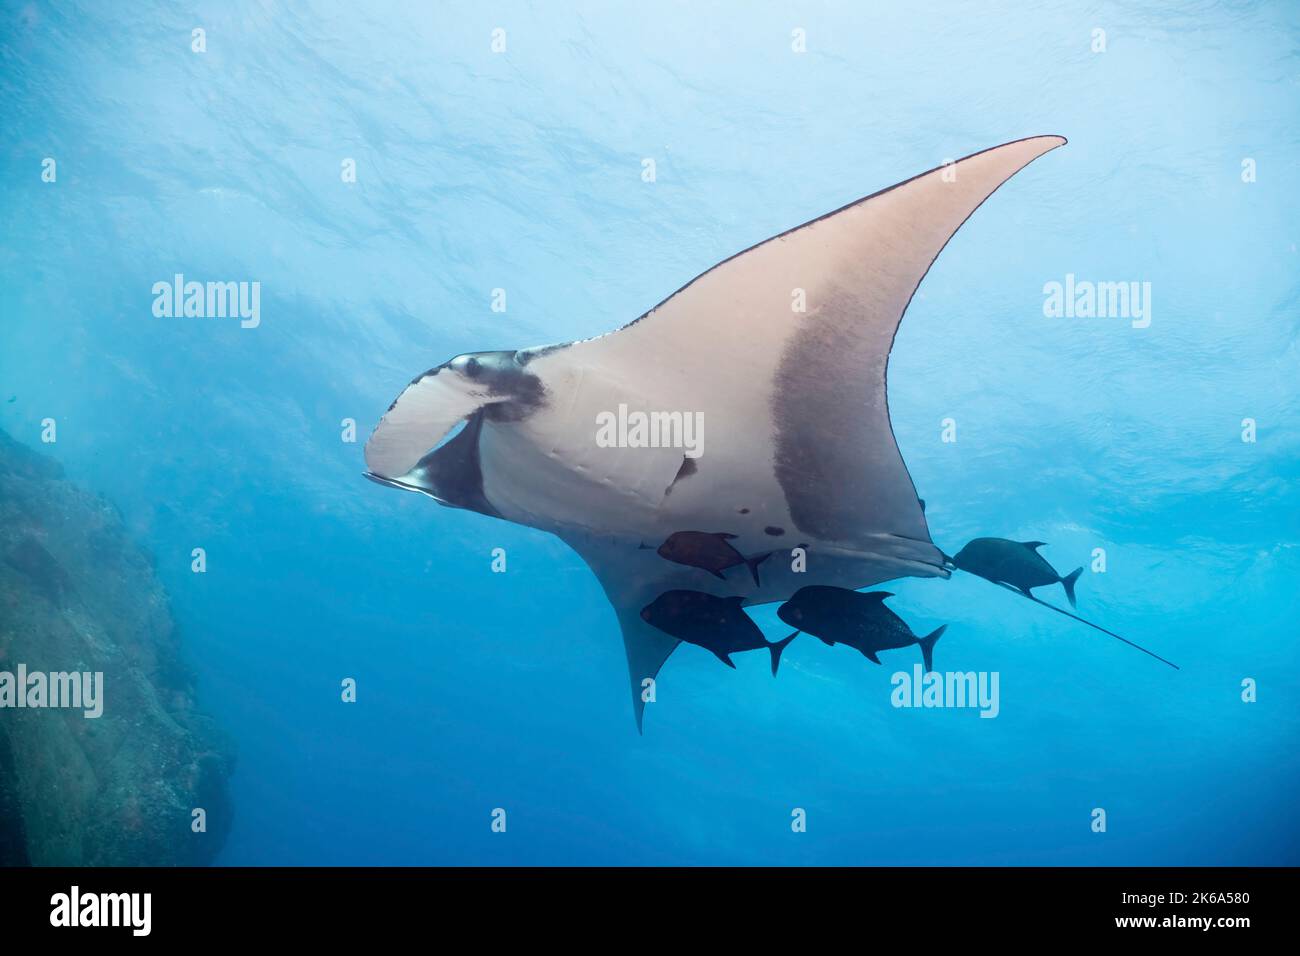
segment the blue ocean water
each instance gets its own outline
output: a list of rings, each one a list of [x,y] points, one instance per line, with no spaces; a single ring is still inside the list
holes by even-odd
[[[860,864],[1296,864],[1300,855],[1295,819],[1300,516],[1300,252],[1300,14],[1286,3],[1051,4],[659,3],[50,3],[0,2],[0,428],[37,445],[43,418],[59,422],[54,454],[75,480],[109,497],[158,560],[206,706],[239,745],[226,864]],[[723,257],[847,202],[978,149],[1044,132],[1071,140],[1018,175],[970,219],[933,267],[902,323],[889,368],[892,422],[937,543],[950,553],[977,534],[1049,541],[1044,553],[1062,572],[1107,554],[1079,583],[1080,611],[1178,661],[1179,672],[969,576],[892,582],[893,604],[921,634],[947,622],[939,666],[1000,673],[1000,715],[890,707],[890,673],[913,665],[913,650],[886,653],[883,668],[806,638],[791,645],[775,682],[764,654],[738,655],[735,673],[698,648],[682,647],[665,667],[641,737],[633,724],[617,623],[593,575],[558,539],[363,481],[363,438],[411,376],[458,353],[566,341],[617,328]],[[261,322],[154,317],[152,285],[175,276],[261,283]],[[1151,322],[1044,316],[1044,284],[1066,278],[1151,282]],[[192,548],[207,549],[208,573],[190,573]],[[340,702],[342,678],[357,680],[357,703]],[[490,571],[496,547],[509,553],[508,573]],[[507,833],[489,828],[496,807],[508,811]],[[807,832],[791,831],[792,808],[806,810]],[[1107,810],[1107,832],[1092,832],[1093,808]],[[507,311],[491,311],[495,288],[508,290]],[[357,421],[358,442],[340,440],[346,418]]]

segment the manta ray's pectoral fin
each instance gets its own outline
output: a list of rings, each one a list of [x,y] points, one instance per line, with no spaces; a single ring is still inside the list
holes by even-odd
[[[1028,163],[1066,142],[1059,136],[1039,136],[988,149],[901,182],[744,250],[706,271],[627,327],[537,359],[538,370],[570,364],[593,368],[665,408],[699,409],[707,422],[698,473],[672,494],[673,507],[688,508],[715,494],[720,503],[735,489],[755,486],[769,477],[798,536],[870,551],[875,535],[890,534],[926,544],[925,563],[942,566],[942,555],[932,546],[923,509],[892,435],[886,392],[887,359],[902,317],[920,283],[950,238],[989,196]]]

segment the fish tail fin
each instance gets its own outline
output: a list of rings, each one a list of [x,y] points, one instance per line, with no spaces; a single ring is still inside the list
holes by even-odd
[[[774,677],[777,675],[781,655],[786,646],[788,646],[793,639],[801,633],[798,629],[791,634],[780,641],[768,644],[768,648],[771,655],[771,670]]]
[[[774,552],[769,552],[751,559],[746,559],[745,562],[750,571],[756,586],[761,586],[758,573],[758,566],[771,557]]]
[[[1075,592],[1075,585],[1084,568],[1080,567],[1062,579],[1067,598],[1071,607],[1077,607]]]
[[[941,626],[934,631],[924,637],[918,638],[918,643],[921,649],[923,656],[924,668],[927,673],[933,671],[933,649],[938,640],[946,630],[947,624]]]

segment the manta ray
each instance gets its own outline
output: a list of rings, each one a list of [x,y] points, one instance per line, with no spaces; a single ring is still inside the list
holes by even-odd
[[[918,286],[952,235],[997,188],[1030,162],[1067,141],[1057,135],[1008,142],[930,170],[761,242],[708,269],[634,321],[611,333],[565,344],[459,355],[417,376],[390,406],[364,447],[369,478],[386,486],[427,495],[439,503],[553,533],[573,548],[596,574],[616,614],[625,645],[634,715],[640,730],[648,689],[679,642],[645,621],[640,611],[668,590],[693,590],[742,599],[742,606],[784,601],[809,584],[858,589],[903,576],[947,578],[951,571],[931,539],[924,511],[893,435],[887,400],[886,368],[896,330]],[[742,555],[779,552],[762,567],[761,584],[742,569],[719,579],[707,570],[665,560],[655,548],[685,530],[721,534]],[[597,442],[602,415],[697,415],[705,437],[696,456],[670,442]],[[789,560],[797,547],[805,561]]]

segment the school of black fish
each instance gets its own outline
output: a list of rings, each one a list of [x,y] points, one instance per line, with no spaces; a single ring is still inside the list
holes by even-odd
[[[829,646],[844,644],[879,665],[879,652],[918,646],[926,672],[933,671],[933,651],[947,624],[921,637],[884,603],[893,594],[882,591],[863,592],[834,586],[817,585],[800,588],[776,610],[779,619],[796,630],[780,640],[770,642],[744,610],[742,596],[719,597],[699,590],[675,589],[663,593],[641,610],[641,619],[673,637],[709,651],[733,669],[732,653],[766,648],[770,653],[772,674],[776,676],[782,652],[799,633],[809,633]],[[950,566],[992,582],[1097,629],[1148,653],[1152,653],[1093,623],[1047,603],[1033,594],[1034,588],[1061,583],[1071,608],[1076,606],[1075,586],[1082,567],[1063,577],[1038,553],[1043,542],[984,537],[972,540],[953,557],[945,557]],[[656,550],[666,560],[696,568],[726,581],[724,570],[745,566],[759,586],[759,567],[773,552],[746,558],[729,543],[736,536],[721,532],[677,531]]]

